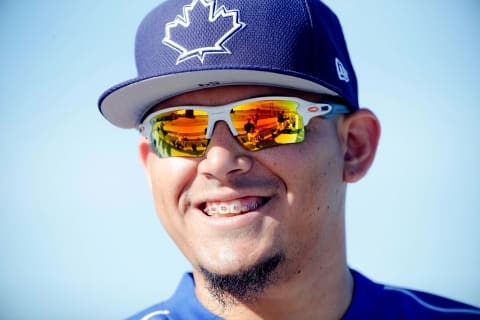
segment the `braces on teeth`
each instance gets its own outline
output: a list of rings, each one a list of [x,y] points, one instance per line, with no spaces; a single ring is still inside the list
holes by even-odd
[[[242,205],[240,201],[234,201],[229,203],[225,202],[217,203],[206,204],[206,208],[202,211],[211,216],[211,215],[234,214],[243,213],[257,209],[261,205],[256,201],[249,205],[247,204]]]

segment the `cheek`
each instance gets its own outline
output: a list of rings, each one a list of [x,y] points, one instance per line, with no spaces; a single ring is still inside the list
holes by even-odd
[[[343,160],[342,149],[336,133],[336,129],[334,123],[325,123],[317,122],[313,119],[313,124],[306,132],[305,142],[297,144],[291,144],[265,150],[263,161],[266,167],[270,167],[274,173],[277,173],[287,185],[289,191],[300,189],[306,191],[306,194],[323,193],[325,187],[339,182],[343,182]]]
[[[341,158],[333,148],[328,152],[309,152],[305,149],[301,161],[309,162],[309,165],[299,169],[291,168],[292,172],[289,178],[287,197],[288,217],[288,223],[283,224],[283,240],[291,257],[304,257],[299,262],[317,258],[319,254],[328,255],[332,253],[331,249],[332,243],[336,243],[339,232],[339,221],[343,220],[345,186],[342,180]]]
[[[171,158],[161,159],[152,154],[150,159],[148,168],[156,210],[161,221],[169,233],[174,232],[171,229],[179,228],[178,224],[181,223],[179,213],[179,200],[182,193],[190,184],[196,172],[196,164],[195,160],[184,158]]]
[[[332,213],[338,212],[343,189],[344,185],[343,180],[343,158],[340,147],[334,138],[329,139],[314,139],[319,142],[304,147],[303,154],[303,159],[308,165],[305,170],[301,170],[302,176],[297,178],[302,181],[302,186],[298,186],[303,189],[300,193],[302,203],[309,206],[305,209],[312,215],[328,215]]]
[[[290,209],[292,218],[291,225],[300,232],[312,228],[317,229],[327,221],[332,214],[341,213],[342,209],[344,189],[343,176],[343,158],[340,144],[337,138],[335,126],[317,126],[306,132],[306,138],[303,143],[289,145],[271,149],[270,159],[278,159],[271,162],[273,171],[277,172],[284,182],[287,190],[287,205]]]
[[[184,158],[159,158],[152,154],[150,157],[149,166],[149,171],[153,192],[171,196],[179,198],[178,197],[184,187],[196,172],[196,164],[195,160]]]

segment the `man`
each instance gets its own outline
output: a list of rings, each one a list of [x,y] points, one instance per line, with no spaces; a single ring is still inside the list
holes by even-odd
[[[186,274],[172,298],[139,313],[133,319],[480,319],[480,311],[473,307],[428,294],[374,283],[347,266],[345,243],[345,202],[346,184],[357,181],[365,175],[374,159],[380,132],[378,120],[371,111],[359,108],[356,78],[339,23],[334,13],[318,0],[268,0],[262,1],[166,0],[144,19],[137,33],[136,50],[138,77],[114,87],[103,94],[99,103],[100,112],[112,123],[123,128],[138,128],[143,136],[139,144],[140,155],[153,195],[158,215],[166,230],[192,265],[192,273]],[[258,114],[256,128],[263,139],[254,145],[248,143],[244,128],[245,120]],[[277,132],[278,120],[286,115],[291,122],[292,129]],[[179,139],[187,142],[180,148],[174,143]],[[159,127],[167,134],[158,135]]]

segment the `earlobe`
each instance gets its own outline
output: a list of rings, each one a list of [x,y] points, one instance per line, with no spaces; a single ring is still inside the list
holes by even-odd
[[[147,139],[143,137],[141,137],[139,143],[139,151],[141,160],[144,167],[145,168],[147,167],[148,157],[150,150],[150,148],[149,143]]]
[[[376,152],[380,135],[380,125],[376,116],[370,110],[362,109],[350,115],[345,118],[343,124],[343,130],[345,145],[343,178],[345,182],[355,182],[359,180],[366,174],[372,163],[375,157]]]
[[[150,186],[151,188],[151,183],[149,167],[148,161],[149,162],[150,147],[149,143],[147,139],[143,137],[141,137],[139,143],[139,148],[140,158],[146,175]]]

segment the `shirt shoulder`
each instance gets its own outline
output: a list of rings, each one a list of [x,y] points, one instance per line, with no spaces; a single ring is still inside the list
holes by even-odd
[[[158,304],[154,305],[128,318],[127,320],[171,320],[170,314],[170,310],[165,307],[163,302]]]
[[[175,292],[171,298],[163,302],[154,305],[128,318],[127,320],[189,320],[194,319],[217,320],[222,319],[213,314],[203,307],[196,297],[194,290],[194,281],[191,273],[186,273],[183,277]]]
[[[440,320],[447,319],[480,320],[480,309],[475,307],[429,293],[397,287],[379,284],[374,282],[357,272],[352,270],[355,282],[354,293],[351,304],[344,317],[343,320],[366,319],[387,319],[391,320],[402,319],[423,319]]]

